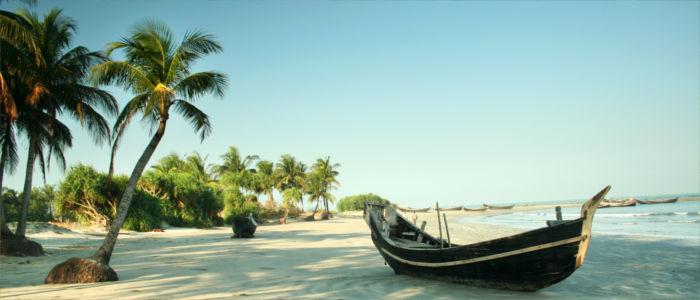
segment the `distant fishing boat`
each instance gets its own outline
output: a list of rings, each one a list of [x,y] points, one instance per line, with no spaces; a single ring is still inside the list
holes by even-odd
[[[408,213],[426,212],[430,211],[430,207],[428,207],[420,209],[413,209],[409,207],[398,207],[398,208],[401,212]]]
[[[454,206],[456,207],[442,208],[439,210],[443,211],[461,211],[463,208],[463,206]]]
[[[638,200],[634,198],[627,198],[629,199],[621,200],[613,200],[614,202],[605,201],[600,203],[599,208],[619,207],[634,206],[635,206]]]
[[[364,218],[370,229],[373,243],[388,265],[393,269],[395,273],[485,287],[527,291],[534,291],[552,285],[565,279],[581,266],[585,258],[590,240],[593,217],[598,205],[610,188],[608,186],[582,205],[580,218],[506,237],[467,245],[457,245],[449,243],[449,231],[447,231],[448,240],[434,237],[412,223],[390,206],[384,204],[364,203]]]
[[[514,205],[502,206],[495,206],[491,205],[483,204],[484,207],[490,209],[511,209],[515,206]]]
[[[472,208],[464,207],[463,210],[466,211],[486,211],[487,209],[487,207],[481,206],[483,207]]]
[[[649,200],[637,200],[637,203],[642,204],[655,204],[668,203],[672,203],[677,202],[679,198],[678,197],[674,197],[674,198],[665,199]]]

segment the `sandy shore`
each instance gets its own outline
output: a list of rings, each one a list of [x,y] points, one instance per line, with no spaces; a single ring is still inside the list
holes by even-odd
[[[53,266],[71,257],[86,257],[93,253],[103,239],[99,234],[73,232],[45,231],[28,236],[41,244],[49,255],[42,257],[21,258],[0,256],[0,298],[25,299],[72,299],[107,298],[130,299],[224,299],[236,298],[259,299],[374,299],[378,298],[401,299],[500,298],[506,297],[526,298],[686,298],[700,294],[700,254],[698,249],[673,240],[639,240],[618,236],[594,237],[584,266],[563,282],[534,293],[525,293],[486,289],[396,275],[383,261],[371,241],[368,228],[358,213],[347,213],[327,221],[290,223],[285,225],[259,226],[254,239],[230,239],[231,229],[227,227],[207,229],[171,228],[164,232],[130,233],[120,235],[111,263],[120,278],[118,282],[68,285],[44,285],[44,278]],[[496,226],[458,223],[454,219],[484,213],[472,212],[446,212],[452,240],[457,243],[472,242],[516,233],[522,230]],[[418,224],[425,218],[428,231],[437,233],[435,212],[417,214]],[[514,211],[549,208],[553,209],[553,205],[516,207]],[[485,213],[505,213],[499,210]]]

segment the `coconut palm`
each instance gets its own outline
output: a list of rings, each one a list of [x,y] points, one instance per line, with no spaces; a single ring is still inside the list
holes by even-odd
[[[200,181],[204,183],[208,183],[211,179],[211,175],[208,171],[209,167],[206,162],[208,155],[203,157],[196,151],[190,155],[186,157],[184,163],[184,167],[186,171],[194,176]]]
[[[225,174],[230,173],[241,175],[249,168],[250,164],[259,159],[259,155],[248,155],[243,159],[241,155],[237,148],[230,146],[228,152],[222,155],[223,164],[214,166],[213,169],[214,173],[217,177],[221,177]]]
[[[94,67],[91,79],[96,84],[115,84],[134,94],[133,98],[128,101],[117,118],[113,128],[114,138],[113,153],[120,141],[124,130],[137,114],[142,114],[144,119],[155,131],[149,143],[135,165],[121,198],[117,213],[103,243],[91,258],[100,265],[108,266],[119,231],[125,219],[137,182],[164,134],[172,110],[182,115],[199,134],[202,140],[212,131],[208,116],[192,103],[204,95],[213,94],[222,98],[228,82],[224,74],[212,71],[193,73],[189,72],[191,65],[205,55],[222,51],[222,48],[214,36],[202,31],[188,31],[180,44],[176,42],[169,27],[163,23],[151,20],[147,20],[134,26],[130,35],[107,45],[106,50],[107,57],[115,50],[123,50],[126,60],[122,61],[109,61]]]
[[[274,172],[276,187],[280,192],[284,193],[284,191],[291,188],[295,188],[300,191],[302,191],[306,182],[306,165],[297,161],[293,156],[286,154],[281,156],[280,162],[276,163],[276,168]],[[302,207],[303,212],[303,201],[300,200]]]
[[[262,188],[263,192],[267,194],[268,198],[267,204],[270,208],[274,208],[275,203],[273,195],[274,189],[276,185],[274,173],[274,163],[266,160],[262,160],[256,164],[257,170],[257,175],[261,178]]]
[[[16,235],[24,237],[26,226],[26,213],[28,209],[35,161],[39,161],[43,174],[50,161],[45,158],[55,157],[64,168],[63,149],[71,146],[72,138],[69,128],[56,118],[59,114],[76,118],[92,135],[96,142],[105,141],[109,135],[109,125],[97,110],[99,107],[109,113],[115,113],[117,109],[116,101],[109,93],[84,83],[91,67],[104,60],[100,54],[80,46],[70,49],[70,44],[77,25],[72,19],[61,15],[62,9],[53,9],[44,15],[42,20],[35,14],[21,8],[16,15],[27,24],[32,42],[15,43],[8,53],[3,52],[3,77],[17,108],[17,118],[15,123],[20,132],[24,132],[29,142],[26,173],[21,210]],[[4,40],[2,45],[13,44],[8,40]]]
[[[312,166],[312,174],[318,177],[317,180],[321,182],[313,184],[318,184],[321,191],[319,196],[323,198],[325,210],[326,214],[329,212],[329,208],[328,201],[334,202],[335,198],[329,191],[336,188],[339,183],[335,177],[340,173],[336,169],[341,165],[337,163],[331,165],[329,156],[324,159],[319,158]]]

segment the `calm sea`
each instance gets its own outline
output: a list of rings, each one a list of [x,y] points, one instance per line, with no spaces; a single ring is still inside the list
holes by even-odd
[[[655,238],[664,238],[681,239],[693,245],[700,245],[700,201],[689,201],[664,204],[637,205],[629,207],[618,207],[598,209],[595,214],[593,226],[593,234],[606,234],[631,235]],[[501,215],[465,218],[459,221],[467,223],[477,223],[501,225],[518,228],[533,229],[545,226],[546,220],[554,220],[556,217],[554,209],[548,210],[520,212]],[[580,217],[580,207],[562,208],[563,219],[574,219]]]

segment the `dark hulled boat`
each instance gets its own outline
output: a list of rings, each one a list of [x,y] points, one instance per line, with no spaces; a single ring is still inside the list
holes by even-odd
[[[447,241],[433,237],[411,223],[390,206],[379,204],[365,203],[364,217],[370,228],[373,242],[390,267],[398,274],[429,278],[485,287],[527,291],[534,291],[554,284],[564,279],[574,272],[583,263],[590,240],[593,216],[598,205],[610,188],[610,185],[582,205],[581,218],[507,237],[468,245],[448,245]]]
[[[674,198],[665,199],[647,200],[637,200],[636,202],[640,204],[654,204],[669,203],[673,203],[678,201],[678,197],[674,197]]]
[[[258,225],[254,219],[251,212],[248,217],[236,216],[233,219],[232,229],[234,234],[231,238],[253,238],[255,232]]]

